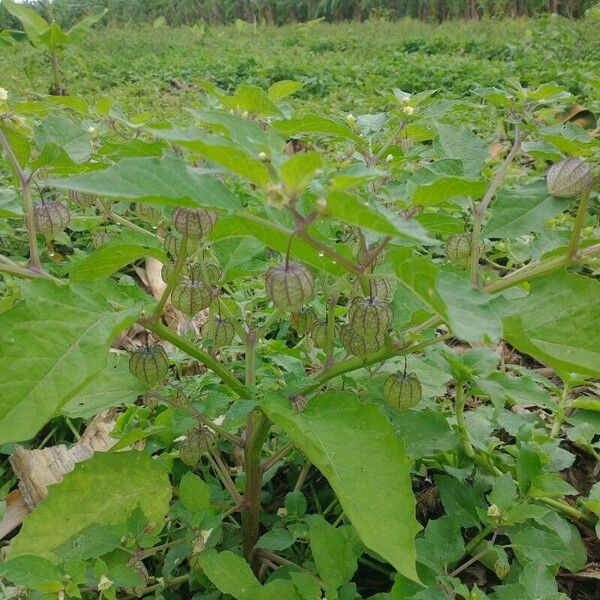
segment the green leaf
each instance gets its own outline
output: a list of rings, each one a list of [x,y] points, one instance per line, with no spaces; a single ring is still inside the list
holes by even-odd
[[[458,159],[462,161],[465,175],[469,177],[476,177],[479,175],[488,155],[488,149],[486,144],[477,136],[471,132],[461,127],[457,126],[437,123],[436,126],[438,136],[436,144],[443,158]]]
[[[129,371],[127,355],[110,353],[104,367],[88,381],[86,385],[77,392],[75,396],[62,406],[61,413],[71,418],[78,418],[89,419],[107,408],[115,406],[124,406],[135,403],[138,397],[147,392],[147,387]]]
[[[265,117],[268,116],[281,116],[282,114],[278,107],[268,95],[260,88],[256,86],[245,84],[241,84],[237,89],[232,96],[223,95],[219,97],[223,104],[233,110],[239,112],[246,112],[253,116]]]
[[[37,39],[42,33],[48,29],[49,23],[35,11],[22,4],[14,2],[13,0],[3,0],[2,5],[9,13],[20,21],[24,29],[34,45]]]
[[[271,101],[276,102],[295,93],[303,87],[303,84],[297,81],[289,80],[284,80],[273,83],[268,90],[268,96]]]
[[[71,41],[69,36],[63,31],[57,23],[53,21],[48,29],[45,31],[38,37],[38,41],[45,45],[48,49],[52,51],[68,45]]]
[[[350,540],[342,528],[335,528],[319,515],[310,519],[309,533],[311,550],[317,571],[330,590],[334,591],[342,585],[350,581],[357,568],[357,556]]]
[[[435,475],[434,482],[440,493],[441,501],[447,514],[456,516],[461,527],[467,528],[472,527],[480,527],[480,522],[478,509],[484,510],[485,505],[477,491],[467,483],[459,481],[453,477],[446,475]]]
[[[232,552],[228,551],[218,552],[212,549],[208,549],[200,554],[199,559],[204,575],[221,591],[232,596],[237,600],[255,600],[260,592],[261,587],[245,560]]]
[[[0,379],[0,444],[32,438],[46,422],[56,415],[62,406],[79,392],[90,379],[104,367],[110,342],[122,330],[131,324],[145,308],[144,296],[135,288],[124,288],[106,280],[93,285],[58,286],[51,282],[39,279],[23,285],[23,300],[0,316],[0,364],[11,372],[11,377]],[[120,294],[119,304],[106,297],[116,293]]]
[[[310,182],[316,172],[322,165],[321,156],[316,152],[308,152],[293,155],[279,167],[279,172],[281,180],[289,194],[297,198]]]
[[[301,134],[313,134],[330,135],[338,139],[360,142],[361,138],[356,134],[352,130],[347,124],[315,114],[308,114],[303,117],[277,121],[272,125],[279,133],[287,137],[295,137]]]
[[[571,550],[563,541],[558,534],[534,525],[525,524],[521,525],[516,525],[506,528],[506,532],[511,541],[513,549],[521,562],[534,561],[538,561],[545,565],[553,565],[562,564],[570,558],[571,554]]]
[[[182,503],[187,509],[193,512],[199,512],[210,506],[210,488],[200,477],[188,471],[182,478],[179,485],[179,496]]]
[[[548,195],[545,180],[510,190],[500,190],[490,208],[489,213],[490,217],[482,231],[482,237],[487,238],[515,238],[533,232],[539,232],[543,227],[545,221],[564,209],[569,204],[563,199],[558,199]]]
[[[118,235],[113,237],[96,249],[92,253],[73,265],[70,270],[70,280],[75,283],[97,279],[109,276],[118,271],[125,266],[147,256],[151,256],[164,263],[169,261],[163,249],[161,241],[155,236],[149,233],[145,234],[132,231],[123,231]]]
[[[95,24],[101,20],[108,12],[107,7],[103,11],[93,14],[91,14],[79,21],[68,30],[68,34],[72,42],[80,40],[90,29]]]
[[[505,513],[517,501],[518,495],[515,483],[510,473],[507,473],[495,479],[492,491],[489,493],[488,498],[490,504],[494,504],[500,509],[501,513]]]
[[[0,565],[0,575],[17,585],[34,590],[47,593],[58,593],[63,587],[61,574],[55,565],[51,562],[38,556],[30,555],[24,555],[19,557],[10,559]]]
[[[294,585],[291,581],[281,579],[277,579],[267,583],[263,588],[261,588],[256,600],[303,600],[296,589]]]
[[[18,218],[22,216],[23,212],[22,204],[19,200],[16,190],[6,187],[0,187],[0,218]]]
[[[62,481],[48,488],[48,497],[27,516],[19,533],[11,542],[10,558],[32,554],[56,562],[60,559],[55,550],[66,541],[93,523],[109,527],[125,523],[132,512],[139,506],[157,533],[161,530],[168,508],[171,495],[171,488],[167,472],[149,455],[142,452],[131,451],[114,453],[96,453],[89,459],[76,465],[74,471],[65,475]]]
[[[294,536],[286,529],[277,527],[268,531],[260,537],[255,547],[267,550],[276,551],[282,551],[288,548],[294,544],[295,540]]]
[[[571,372],[594,376],[600,376],[600,282],[585,276],[572,274],[562,271],[538,278],[532,282],[530,294],[525,298],[514,300],[509,305],[509,313],[504,319],[504,336],[508,342],[520,351],[530,355],[565,375]]]
[[[234,237],[218,240],[211,245],[211,249],[215,255],[223,272],[223,279],[229,281],[244,276],[259,272],[263,274],[266,268],[265,246],[259,240],[249,237]]]
[[[482,197],[487,188],[487,183],[482,180],[465,177],[451,176],[445,176],[434,180],[433,182],[420,185],[415,188],[412,197],[412,201],[415,205],[428,206],[438,206],[446,204],[455,197],[469,197],[475,199]]]
[[[202,175],[192,170],[181,160],[172,156],[166,156],[161,158],[151,157],[125,159],[101,171],[96,171],[60,180],[51,181],[50,186],[95,194],[105,197],[174,206],[203,207],[227,210],[237,210],[241,207],[238,199],[226,188],[214,178],[207,175]]]
[[[33,137],[38,153],[48,155],[49,152],[56,150],[63,150],[73,162],[79,164],[88,160],[91,154],[92,148],[89,133],[84,129],[69,119],[61,116],[50,115],[43,120],[33,131]]]
[[[174,128],[170,129],[157,129],[151,130],[156,137],[180,144],[180,145],[190,149],[246,179],[261,186],[267,185],[271,179],[271,175],[267,166],[258,157],[253,155],[243,147],[232,143],[223,136],[210,134],[199,128]]]
[[[554,574],[547,566],[541,562],[531,562],[525,565],[519,577],[519,581],[525,588],[530,598],[536,599],[540,598],[544,598],[558,593],[557,585]]]
[[[431,567],[436,571],[440,573],[445,572],[447,567],[454,562],[459,560],[465,554],[465,547],[461,533],[459,520],[455,514],[451,516],[444,516],[438,519],[429,521],[425,529],[423,536],[417,542],[419,561]]]
[[[386,559],[400,572],[416,581],[414,536],[421,528],[415,518],[415,499],[412,493],[410,477],[410,462],[406,457],[402,443],[394,436],[389,425],[376,406],[361,404],[356,396],[346,393],[328,393],[311,400],[303,412],[297,413],[292,409],[288,400],[282,396],[270,396],[263,404],[263,408],[271,420],[285,431],[290,438],[325,476],[336,493],[345,512],[365,545]]]

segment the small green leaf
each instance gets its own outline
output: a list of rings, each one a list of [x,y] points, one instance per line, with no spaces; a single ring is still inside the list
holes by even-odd
[[[187,509],[193,512],[199,512],[210,506],[210,487],[200,477],[188,471],[182,478],[179,485],[179,496],[182,503]]]
[[[220,591],[231,595],[237,600],[255,600],[260,592],[261,587],[245,560],[232,552],[228,551],[218,552],[212,549],[208,549],[200,554],[199,561],[204,574]]]
[[[17,585],[34,590],[46,593],[58,593],[62,588],[62,575],[53,563],[41,557],[32,555],[24,555],[14,558],[12,558],[0,565],[0,575]]]
[[[276,551],[282,551],[288,548],[294,544],[295,540],[294,537],[288,530],[278,527],[268,531],[260,537],[255,547],[267,550]]]
[[[289,194],[297,198],[306,187],[322,164],[321,158],[319,154],[314,152],[296,154],[291,157],[279,167],[279,172],[281,180]]]
[[[301,82],[289,80],[283,80],[273,83],[268,90],[268,96],[271,101],[276,102],[295,93],[304,87]]]
[[[281,134],[287,137],[295,137],[301,134],[313,134],[330,135],[338,139],[355,141],[360,142],[361,138],[356,134],[352,130],[347,124],[315,114],[309,114],[303,117],[277,121],[273,124],[276,130]]]
[[[438,137],[436,141],[436,145],[439,149],[441,156],[445,158],[458,159],[462,161],[465,175],[469,177],[478,177],[485,162],[488,154],[488,149],[486,144],[475,134],[462,127],[438,123],[436,126]]]
[[[477,491],[467,483],[459,481],[453,477],[446,475],[435,475],[434,482],[440,493],[441,502],[447,514],[456,516],[461,527],[467,528],[472,527],[480,527],[480,522],[478,509],[483,510],[485,505]]]
[[[487,188],[487,183],[483,180],[454,176],[445,176],[434,180],[433,182],[420,185],[415,188],[412,197],[412,201],[415,205],[428,206],[438,206],[446,204],[455,197],[469,197],[475,199],[482,197]]]

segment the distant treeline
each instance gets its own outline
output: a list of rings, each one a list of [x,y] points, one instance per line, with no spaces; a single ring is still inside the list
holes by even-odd
[[[532,17],[547,13],[555,13],[571,18],[581,18],[587,9],[597,4],[599,0],[53,0],[29,0],[29,4],[43,12],[54,11],[56,18],[66,26],[89,13],[108,8],[107,22],[126,23],[152,22],[162,16],[169,25],[190,25],[199,21],[215,24],[232,23],[237,19],[264,24],[280,25],[288,23],[304,22],[320,18],[332,22],[373,19],[396,20],[407,17],[424,21],[439,22],[455,19],[464,19]],[[7,26],[6,12],[0,10],[0,26]]]

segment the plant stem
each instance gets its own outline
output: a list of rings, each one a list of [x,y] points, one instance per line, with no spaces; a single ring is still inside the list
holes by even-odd
[[[564,501],[557,500],[553,498],[541,497],[534,499],[549,506],[550,506],[575,520],[582,522],[592,527],[595,527],[597,519],[592,518],[582,512]]]
[[[335,308],[338,302],[340,291],[340,286],[344,279],[345,278],[339,278],[327,300],[326,332],[325,345],[326,358],[325,367],[327,369],[331,368],[334,364],[334,348],[335,326]]]
[[[394,133],[384,144],[379,151],[369,162],[371,167],[372,166],[376,165],[384,156],[387,151],[391,145],[395,143],[402,133],[406,125],[406,121],[402,121],[399,127]]]
[[[226,385],[239,396],[243,398],[250,399],[252,395],[245,385],[238,380],[230,371],[206,352],[200,349],[192,343],[171,330],[160,322],[149,320],[143,320],[142,323],[146,328],[180,349],[199,361],[221,378]]]
[[[246,424],[246,432],[247,440],[244,455],[245,488],[244,497],[246,507],[242,514],[242,543],[244,557],[256,573],[257,567],[257,561],[253,551],[259,537],[260,529],[261,496],[262,484],[261,452],[270,428],[270,423],[262,411],[254,410],[248,416]]]
[[[585,222],[591,191],[591,185],[588,185],[582,192],[580,197],[578,209],[573,227],[567,254],[568,259],[573,259],[577,254],[582,229]]]
[[[123,217],[115,213],[107,202],[102,202],[101,200],[101,205],[107,217],[108,218],[116,223],[120,224],[134,231],[148,235],[150,233],[145,229]]]
[[[301,490],[304,484],[312,466],[311,462],[307,460],[304,464],[299,474],[298,478],[292,492],[297,492]]]
[[[496,173],[485,194],[478,206],[475,212],[472,232],[471,245],[471,281],[475,286],[479,286],[479,274],[480,246],[481,229],[484,216],[487,209],[506,173],[510,164],[519,150],[521,145],[521,132],[520,123],[517,122],[515,126],[515,139],[510,151],[505,158],[501,166]]]
[[[5,272],[14,274],[22,277],[34,279],[35,278],[42,278],[47,279],[62,285],[66,283],[66,282],[51,275],[45,272],[38,272],[18,264],[10,259],[1,255],[0,256],[0,272]]]
[[[154,321],[160,321],[165,306],[173,289],[179,280],[184,266],[187,252],[188,239],[186,235],[181,240],[179,251],[177,255],[173,271],[165,289],[162,294],[153,316]]]
[[[229,470],[223,461],[217,449],[213,448],[208,454],[209,458],[213,464],[213,468],[227,490],[236,504],[241,504],[243,500],[232,479],[229,473]]]
[[[37,240],[33,204],[31,192],[31,181],[21,166],[15,153],[8,139],[0,127],[0,142],[19,179],[24,203],[24,216],[25,224],[28,234],[31,269],[38,273],[42,273],[42,271]]]
[[[289,452],[294,448],[294,443],[289,443],[284,445],[281,449],[276,452],[266,461],[262,464],[261,468],[263,472],[267,471],[272,467],[280,460]]]
[[[462,445],[466,455],[472,459],[475,455],[475,451],[472,445],[466,425],[464,416],[465,400],[463,381],[456,381],[455,396],[455,403],[457,426]]]

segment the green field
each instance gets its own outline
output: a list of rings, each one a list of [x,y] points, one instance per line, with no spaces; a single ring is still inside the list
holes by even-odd
[[[162,29],[142,28],[97,29],[84,41],[78,54],[66,51],[65,70],[70,92],[93,100],[105,95],[116,98],[129,114],[149,110],[159,114],[180,114],[181,108],[200,101],[195,83],[207,79],[229,92],[242,83],[254,84],[264,88],[276,81],[288,79],[304,82],[304,89],[295,96],[292,105],[304,111],[316,109],[336,114],[344,112],[364,113],[385,109],[392,87],[412,93],[435,88],[445,98],[471,98],[477,86],[494,86],[513,76],[529,87],[554,80],[587,103],[592,101],[584,75],[598,69],[600,62],[600,39],[595,21],[571,21],[558,17],[545,17],[540,19],[472,22],[448,22],[439,26],[408,20],[397,23],[377,22],[341,24],[295,25],[254,29],[250,24],[241,29],[219,27]],[[32,57],[32,48],[24,46],[14,50],[0,50],[3,66],[2,85],[14,93],[30,96],[48,87],[49,66],[40,55]],[[184,85],[183,89],[174,89],[174,79]],[[23,78],[24,68],[31,78]]]

